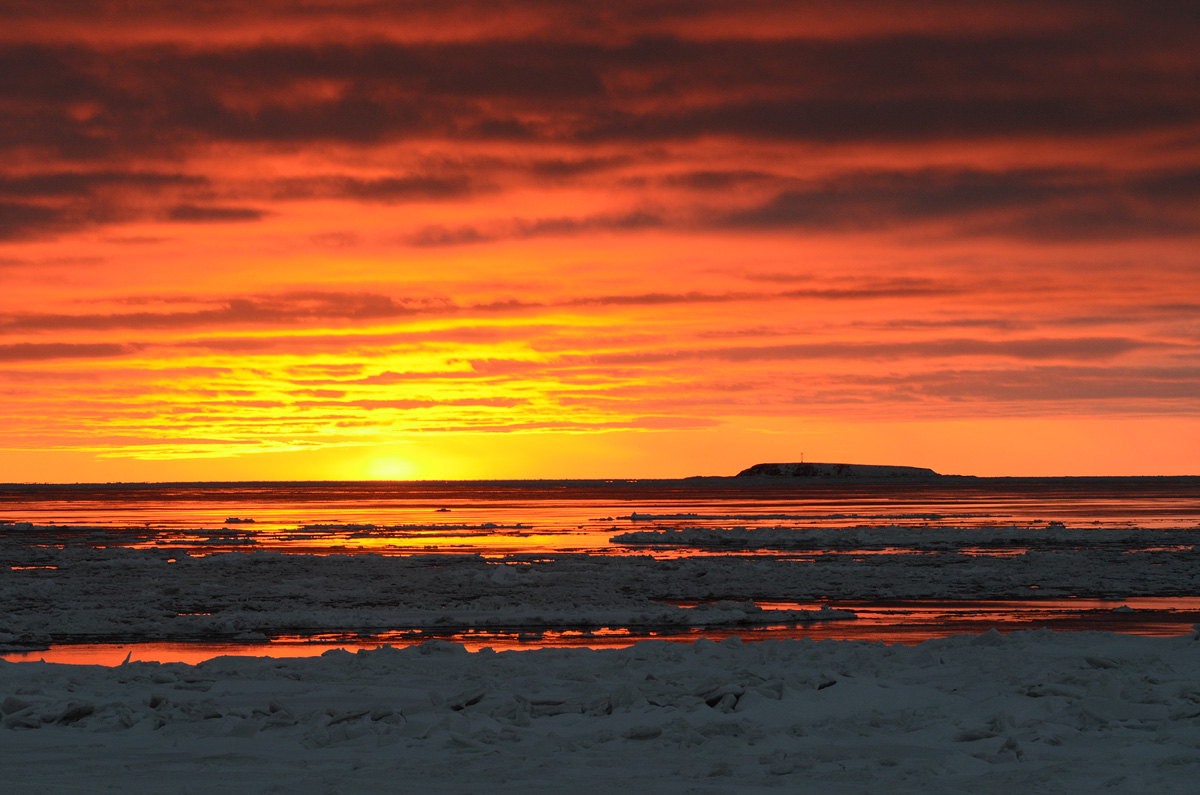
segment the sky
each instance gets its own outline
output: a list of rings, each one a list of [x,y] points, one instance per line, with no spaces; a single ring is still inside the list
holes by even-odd
[[[687,2],[299,1],[0,0],[0,481],[654,477],[732,474],[757,462],[798,460],[910,465],[975,475],[1200,474],[1200,7],[1192,2]]]

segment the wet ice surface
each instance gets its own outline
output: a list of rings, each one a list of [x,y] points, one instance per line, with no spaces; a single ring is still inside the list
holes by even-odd
[[[195,555],[177,549],[97,548],[83,542],[41,546],[11,543],[0,548],[11,569],[0,580],[0,649],[38,648],[56,642],[107,639],[187,640],[202,639],[266,640],[269,636],[339,632],[376,633],[409,629],[449,632],[478,628],[541,631],[551,629],[742,627],[829,618],[806,611],[762,611],[755,601],[1052,599],[1074,596],[1116,600],[1155,596],[1189,596],[1200,592],[1200,553],[1191,544],[1173,543],[1194,534],[1186,530],[1144,531],[1153,544],[1141,549],[1106,543],[1087,545],[1052,542],[1056,530],[999,530],[1000,536],[1043,547],[1004,555],[974,555],[980,534],[948,528],[901,528],[904,552],[810,554],[802,558],[729,554],[679,558],[642,555],[514,555],[499,560],[473,555],[311,555],[262,550]],[[878,542],[890,547],[888,528],[851,531],[852,548]],[[679,606],[688,600],[727,604]]]
[[[198,665],[134,663],[112,668],[0,662],[0,770],[7,793],[93,792],[105,785],[130,792],[458,792],[478,790],[503,793],[582,791],[727,792],[781,791],[962,793],[1070,792],[1191,793],[1200,764],[1200,644],[1195,635],[1171,638],[1040,631],[955,637],[905,647],[856,642],[646,642],[625,650],[551,650],[473,654],[438,640],[421,646],[290,660],[222,658]]]
[[[609,552],[609,537],[622,532],[675,527],[729,528],[733,526],[831,529],[867,525],[974,528],[1047,525],[1057,521],[1075,529],[1195,527],[1200,520],[1200,478],[1088,478],[1068,479],[952,478],[896,484],[854,480],[801,482],[785,478],[703,478],[665,481],[507,481],[479,482],[37,485],[0,486],[0,533],[5,521],[74,529],[71,538],[96,544],[173,547],[186,549],[265,548],[291,552],[370,551],[399,555],[437,551],[501,555],[516,552]]]
[[[667,527],[638,520],[646,529],[621,532],[613,525],[607,554],[513,553],[498,558],[471,554],[290,554],[249,544],[244,551],[229,551],[229,537],[193,535],[187,544],[108,545],[111,530],[23,523],[0,526],[0,561],[9,567],[0,583],[0,650],[41,648],[54,643],[105,640],[262,640],[279,635],[425,630],[448,634],[476,629],[513,631],[724,628],[830,619],[811,610],[764,611],[756,601],[820,602],[842,600],[961,600],[1164,597],[1200,594],[1200,558],[1193,528],[896,525],[835,527]],[[677,556],[679,547],[710,547],[711,555]],[[507,532],[523,523],[464,529],[474,532]],[[339,525],[339,533],[376,532],[376,526]]]

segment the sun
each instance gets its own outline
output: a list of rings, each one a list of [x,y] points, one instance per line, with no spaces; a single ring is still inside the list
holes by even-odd
[[[417,472],[417,467],[413,462],[407,459],[395,456],[386,456],[370,459],[365,468],[366,478],[373,480],[406,480],[413,479]]]

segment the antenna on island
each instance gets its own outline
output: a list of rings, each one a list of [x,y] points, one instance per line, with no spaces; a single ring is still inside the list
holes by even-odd
[[[804,455],[805,454],[801,453],[801,463],[804,463]]]

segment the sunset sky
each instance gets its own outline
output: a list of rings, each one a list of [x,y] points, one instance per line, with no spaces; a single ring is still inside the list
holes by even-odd
[[[544,2],[328,0],[195,2],[0,0],[0,481],[37,481],[684,476],[733,473],[756,462],[800,460],[903,464],[978,475],[1200,474],[1200,5],[1193,2]]]

